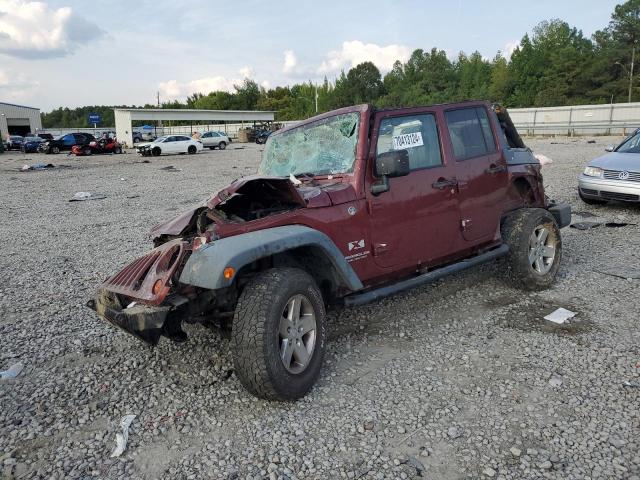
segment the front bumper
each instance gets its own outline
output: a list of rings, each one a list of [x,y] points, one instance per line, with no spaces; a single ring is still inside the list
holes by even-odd
[[[157,306],[150,306],[138,304],[128,307],[124,307],[116,294],[105,289],[100,289],[94,299],[89,300],[87,306],[96,311],[101,318],[150,345],[156,345],[165,330],[165,324],[169,313],[172,307],[163,305]]]
[[[560,229],[568,226],[571,222],[571,206],[566,203],[556,203],[554,200],[548,207],[549,212],[553,215]]]
[[[632,202],[636,202],[640,201],[640,183],[620,180],[612,180],[587,176],[583,174],[579,178],[579,186],[580,192],[584,197],[603,200],[615,200]]]

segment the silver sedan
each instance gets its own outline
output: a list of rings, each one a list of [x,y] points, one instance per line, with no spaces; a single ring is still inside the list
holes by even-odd
[[[618,146],[609,145],[605,149],[608,153],[591,161],[579,178],[579,196],[586,204],[602,204],[612,200],[628,202],[640,202],[640,128]]]

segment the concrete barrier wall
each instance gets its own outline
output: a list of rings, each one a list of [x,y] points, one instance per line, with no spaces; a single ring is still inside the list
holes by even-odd
[[[510,115],[516,127],[521,135],[619,135],[625,134],[636,128],[640,128],[640,102],[633,103],[555,107],[509,109]]]

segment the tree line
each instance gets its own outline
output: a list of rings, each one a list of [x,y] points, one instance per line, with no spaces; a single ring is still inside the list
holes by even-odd
[[[537,107],[634,101],[640,100],[640,84],[631,73],[633,63],[640,59],[636,51],[640,34],[640,0],[629,0],[615,7],[608,25],[588,38],[578,29],[559,19],[540,22],[530,34],[525,34],[508,60],[500,51],[491,59],[486,59],[477,51],[468,55],[462,52],[452,61],[443,50],[435,48],[428,50],[416,49],[405,63],[398,61],[384,77],[372,62],[363,62],[342,73],[333,82],[326,79],[320,84],[310,82],[265,89],[249,78],[234,87],[234,92],[220,91],[192,94],[184,101],[164,102],[161,107],[225,110],[272,110],[277,112],[276,120],[295,120],[309,117],[318,113],[345,106],[369,102],[379,107],[413,106],[473,99],[485,99],[502,103],[508,107]],[[61,108],[42,114],[44,127],[88,127],[88,113],[102,114],[103,125],[114,125],[112,106],[88,106],[74,109]],[[631,77],[638,85],[629,87]]]

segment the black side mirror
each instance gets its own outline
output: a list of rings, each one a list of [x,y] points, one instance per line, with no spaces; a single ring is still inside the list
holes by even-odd
[[[409,175],[410,171],[408,151],[404,149],[402,150],[393,150],[378,155],[376,159],[375,170],[376,175],[382,177],[386,176],[391,178]]]
[[[375,172],[376,176],[382,177],[382,180],[372,185],[372,194],[378,195],[389,190],[389,178],[405,176],[410,173],[409,157],[407,149],[401,150],[394,150],[377,155],[375,163]]]

